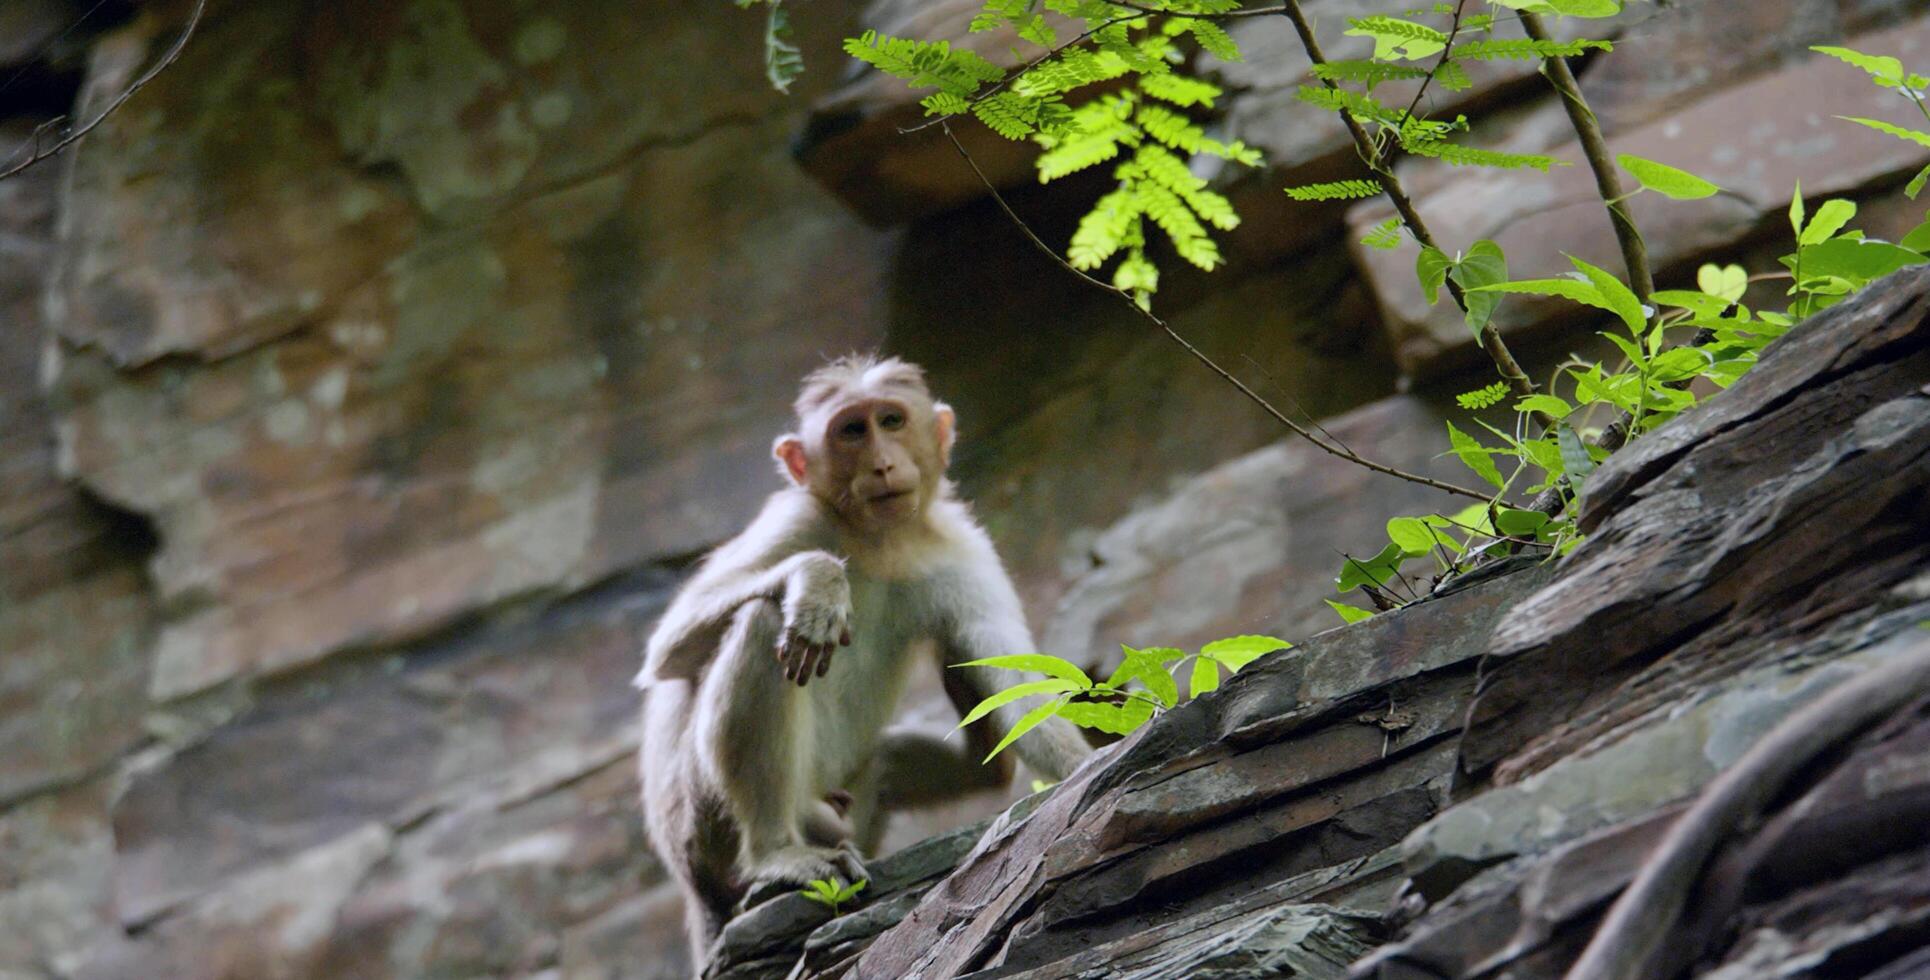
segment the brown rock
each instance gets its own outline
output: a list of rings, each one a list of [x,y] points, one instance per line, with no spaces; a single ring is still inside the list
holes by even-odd
[[[154,610],[141,569],[153,541],[141,522],[105,508],[62,481],[57,471],[52,414],[37,390],[45,338],[39,302],[51,252],[56,166],[38,166],[0,184],[0,652],[0,767],[0,803],[78,777],[98,767],[139,740]],[[29,137],[31,123],[0,125],[0,146]]]
[[[440,810],[513,806],[631,757],[637,701],[628,681],[636,669],[636,638],[660,606],[662,592],[631,594],[636,584],[577,599],[525,621],[458,633],[409,659],[375,663],[364,674],[276,693],[240,722],[218,729],[204,740],[137,776],[115,809],[118,912],[129,923],[143,923],[240,875],[373,825],[398,831]]]
[[[358,38],[315,51],[324,78],[344,59],[390,82],[366,108],[380,118],[340,120],[298,71],[300,46],[346,29],[328,13],[305,15],[268,3],[219,17],[192,55],[79,149],[54,293],[67,355],[55,362],[64,450],[76,477],[117,504],[153,517],[162,541],[154,578],[173,613],[161,633],[151,691],[163,700],[314,662],[343,647],[395,643],[519,594],[578,586],[648,559],[689,553],[729,533],[776,481],[761,453],[786,417],[791,383],[824,354],[874,344],[882,334],[886,237],[865,231],[801,177],[779,147],[790,125],[756,73],[729,76],[719,117],[650,114],[582,146],[568,132],[661,99],[614,85],[648,85],[658,69],[605,73],[598,57],[656,66],[675,62],[602,40],[641,37],[675,46],[633,5],[508,21],[486,3],[357,21]],[[424,46],[535,59],[527,84],[546,78],[578,105],[571,130],[544,137],[532,152],[569,144],[517,182],[471,166],[501,150],[453,145],[439,127],[395,131],[392,116],[428,99],[431,118],[477,89],[487,70],[450,55],[447,75],[416,79],[403,70]],[[131,34],[104,47],[93,85],[108,88],[142,47]],[[374,160],[400,159],[407,183],[340,163],[339,138]],[[737,37],[755,54],[755,33],[705,25],[704,34]],[[436,216],[435,232],[423,233],[418,205]],[[566,60],[555,45],[592,44]],[[546,94],[516,109],[540,114]]]

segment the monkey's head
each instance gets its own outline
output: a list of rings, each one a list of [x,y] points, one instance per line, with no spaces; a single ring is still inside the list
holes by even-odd
[[[786,478],[810,490],[856,529],[884,530],[919,517],[938,495],[953,441],[954,415],[949,407],[932,399],[920,368],[895,358],[850,355],[807,375],[796,403],[799,431],[779,437],[772,449]]]

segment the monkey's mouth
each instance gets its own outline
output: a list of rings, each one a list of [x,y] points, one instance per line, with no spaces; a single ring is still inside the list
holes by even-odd
[[[886,503],[910,496],[914,491],[910,488],[899,490],[889,490],[873,495],[869,499],[872,504]]]

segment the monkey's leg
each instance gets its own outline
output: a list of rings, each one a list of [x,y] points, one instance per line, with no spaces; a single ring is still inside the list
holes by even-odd
[[[809,783],[815,732],[808,694],[786,680],[776,654],[784,620],[776,602],[758,600],[747,604],[736,613],[702,685],[699,738],[710,774],[721,789],[739,829],[743,878],[748,882],[782,882],[802,885],[819,878],[862,878],[864,870],[851,849],[808,842],[801,822],[809,810],[827,806]]]

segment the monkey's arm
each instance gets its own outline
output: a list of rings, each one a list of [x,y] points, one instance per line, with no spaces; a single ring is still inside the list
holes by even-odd
[[[718,548],[676,596],[646,643],[644,667],[635,680],[638,687],[648,687],[653,681],[679,678],[696,680],[711,660],[733,615],[747,602],[766,598],[782,605],[787,629],[802,626],[815,647],[827,646],[844,632],[850,597],[841,560],[818,547],[824,519],[807,496],[787,491],[774,495],[753,523],[738,537]]]
[[[1038,678],[1013,670],[978,667],[957,668],[952,665],[995,656],[1038,652],[1015,590],[994,557],[990,572],[982,570],[958,584],[953,593],[956,603],[943,647],[948,693],[962,711],[998,691]],[[1055,716],[1016,741],[1011,747],[1031,770],[1053,781],[1065,779],[1093,750],[1073,725]],[[999,708],[986,717],[993,745],[1014,727],[1032,706],[1015,702]]]

